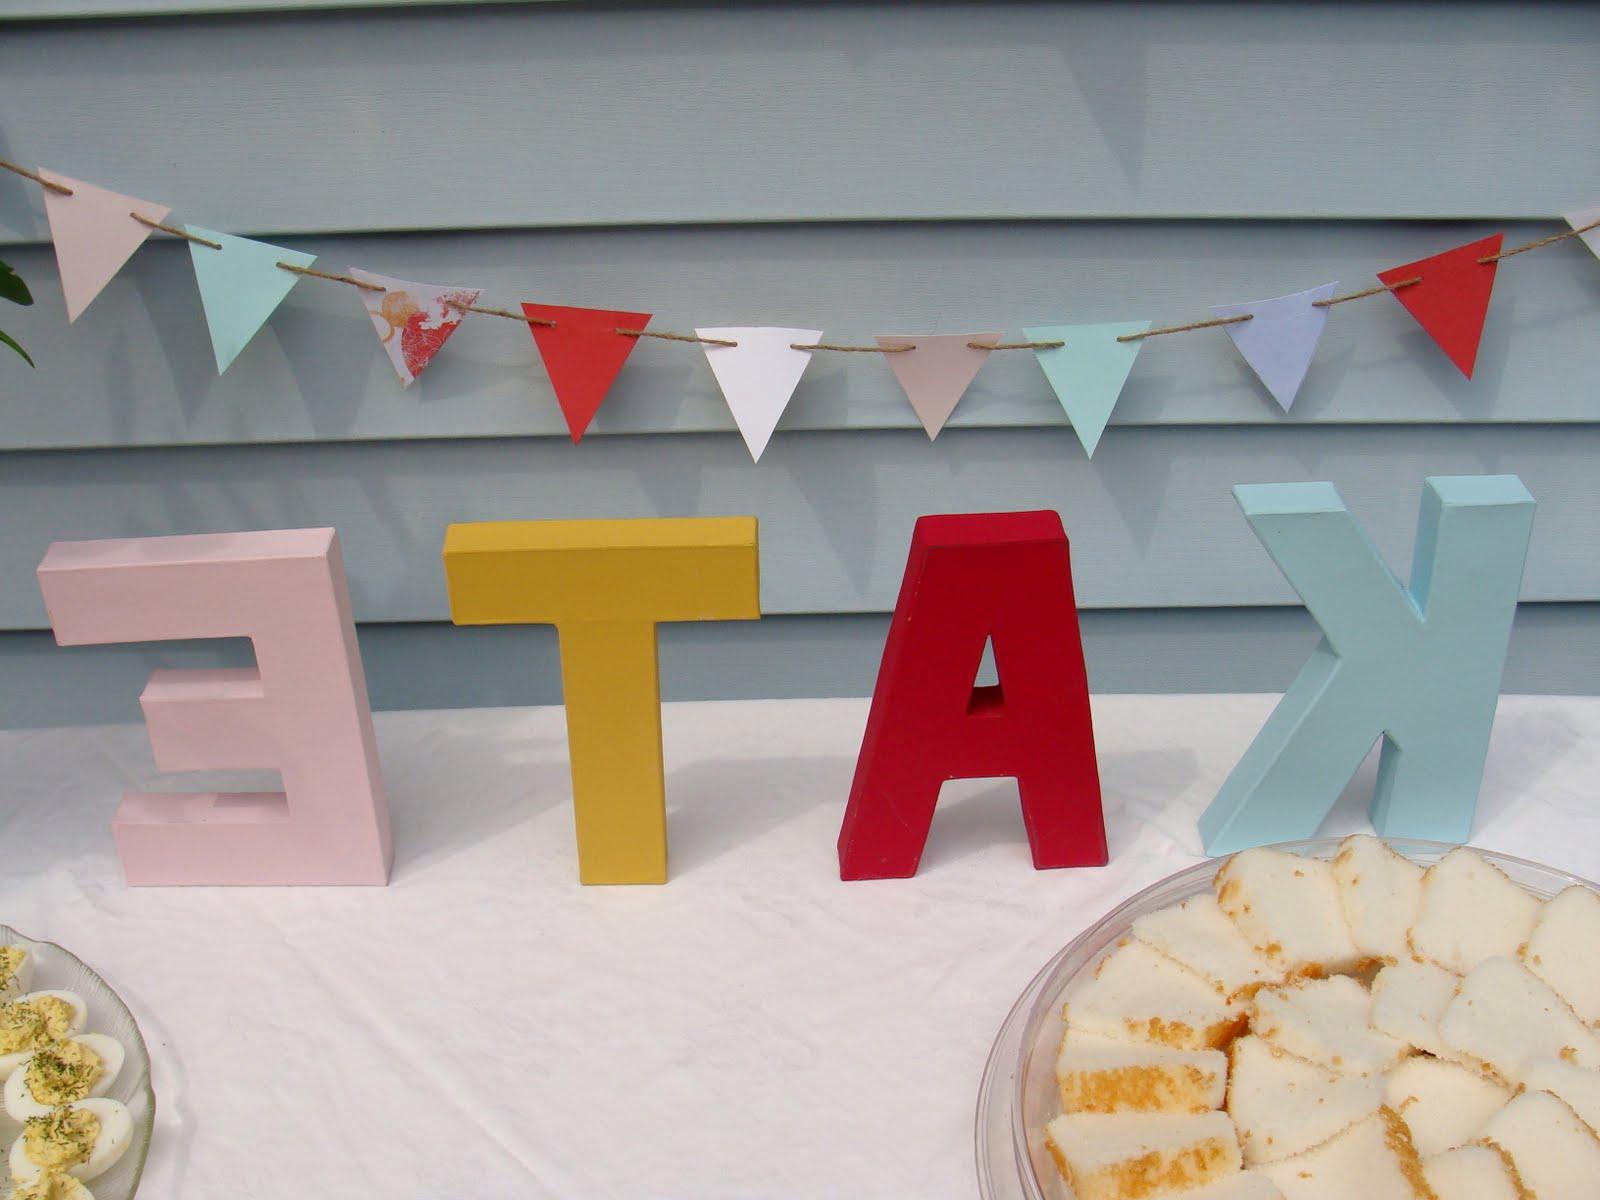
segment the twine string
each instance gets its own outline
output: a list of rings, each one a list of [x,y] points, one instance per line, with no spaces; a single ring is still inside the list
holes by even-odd
[[[852,353],[899,353],[912,351],[917,348],[914,344],[878,345],[854,345],[827,343],[815,343],[811,344],[793,343],[789,347],[795,350]]]
[[[276,265],[281,269],[303,276],[312,277],[353,286],[367,291],[380,292],[388,292],[386,287],[360,280],[351,276],[321,271],[280,261]]]
[[[1600,218],[1581,226],[1565,231],[1492,255],[1480,257],[1476,261],[1480,264],[1486,264],[1544,247],[1600,228]]]
[[[1254,313],[1246,313],[1234,316],[1214,318],[1176,325],[1150,329],[1118,336],[1116,340],[1123,343],[1137,341],[1147,338],[1235,324],[1253,320]]]
[[[75,194],[74,189],[46,178],[37,172],[7,160],[0,159],[0,167],[23,177],[34,181],[51,191],[68,196]]]
[[[1063,347],[1066,343],[1060,340],[1032,341],[1022,341],[988,343],[968,341],[967,348],[978,350],[1028,350],[1057,349]]]
[[[216,250],[224,249],[220,243],[191,233],[183,228],[152,219],[137,212],[130,212],[128,216],[151,229],[159,230],[191,242],[203,245]]]
[[[1388,284],[1382,284],[1360,291],[1313,302],[1313,306],[1326,308],[1343,303],[1398,290],[1422,282],[1421,276]]]
[[[670,332],[616,328],[615,333],[621,336],[634,337],[647,337],[680,342],[729,347],[735,347],[740,344],[736,341],[713,338],[705,338],[700,336]]]
[[[554,320],[532,317],[523,313],[501,308],[475,305],[447,299],[446,306],[465,312],[495,316],[520,322],[526,324],[553,328],[558,324]]]

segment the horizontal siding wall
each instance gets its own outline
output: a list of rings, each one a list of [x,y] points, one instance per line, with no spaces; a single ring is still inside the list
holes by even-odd
[[[1554,212],[1599,200],[1600,7],[1532,4],[462,4],[0,0],[0,154],[174,205],[175,217],[318,253],[319,266],[486,287],[487,298],[649,309],[659,330],[729,323],[815,325],[837,340],[1114,319],[1190,320],[1208,308],[1335,281],[1359,289],[1379,270],[1502,228],[1512,244],[1555,232]],[[1094,685],[1104,690],[1258,690],[1284,686],[1315,633],[1231,499],[1236,482],[1332,479],[1397,569],[1409,562],[1421,482],[1429,474],[1517,472],[1540,501],[1507,688],[1593,692],[1599,672],[1600,263],[1575,240],[1503,264],[1474,380],[1462,380],[1394,301],[1382,297],[1337,308],[1294,414],[1281,415],[1218,330],[1146,342],[1099,452],[1087,461],[1030,353],[994,354],[943,436],[930,445],[880,356],[817,355],[761,464],[750,463],[697,347],[641,342],[582,446],[572,447],[529,336],[516,322],[473,317],[413,389],[399,388],[352,288],[305,280],[223,378],[216,375],[185,246],[158,235],[75,325],[67,326],[36,186],[0,176],[0,253],[32,282],[40,303],[0,317],[40,360],[38,372],[0,356],[0,660],[0,724],[132,719],[137,677],[154,664],[238,659],[240,647],[53,649],[31,571],[51,540],[329,524],[340,530],[378,705],[516,703],[555,698],[549,633],[450,629],[438,553],[447,522],[496,518],[754,513],[761,521],[764,622],[662,633],[673,695],[852,694],[867,690],[917,514],[1050,506],[1068,525]]]

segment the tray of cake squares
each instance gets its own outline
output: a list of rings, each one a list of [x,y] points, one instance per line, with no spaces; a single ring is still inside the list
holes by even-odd
[[[1359,836],[1253,849],[1182,871],[1130,899],[1061,951],[1030,984],[1001,1028],[979,1092],[977,1143],[980,1192],[988,1200],[1597,1200],[1600,1190],[1600,892],[1589,882],[1538,864],[1471,848]]]

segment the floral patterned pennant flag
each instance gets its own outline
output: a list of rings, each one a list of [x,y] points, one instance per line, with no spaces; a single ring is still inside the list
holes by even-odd
[[[383,289],[379,291],[361,289],[360,294],[386,353],[404,385],[409,387],[459,326],[465,314],[464,307],[476,303],[483,289],[445,286],[401,280],[350,267],[349,272],[353,278]]]

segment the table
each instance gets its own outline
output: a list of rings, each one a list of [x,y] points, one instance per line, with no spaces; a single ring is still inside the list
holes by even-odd
[[[1015,996],[1055,950],[1121,898],[1200,857],[1194,820],[1271,709],[1275,696],[1097,696],[1094,708],[1113,862],[1104,869],[1032,871],[1010,781],[949,785],[917,879],[841,884],[833,848],[867,711],[864,699],[670,704],[664,708],[673,880],[665,887],[580,888],[576,873],[561,709],[381,713],[376,720],[393,812],[398,861],[388,889],[126,889],[108,833],[118,792],[158,781],[139,725],[0,733],[6,799],[0,803],[0,921],[74,949],[120,991],[145,1029],[153,1057],[159,1121],[142,1197],[240,1200],[298,1195],[412,1197],[936,1198],[973,1196],[972,1105],[989,1045]],[[1508,697],[1501,702],[1474,843],[1600,877],[1600,698]],[[1363,827],[1371,760],[1324,829],[1338,834]]]

